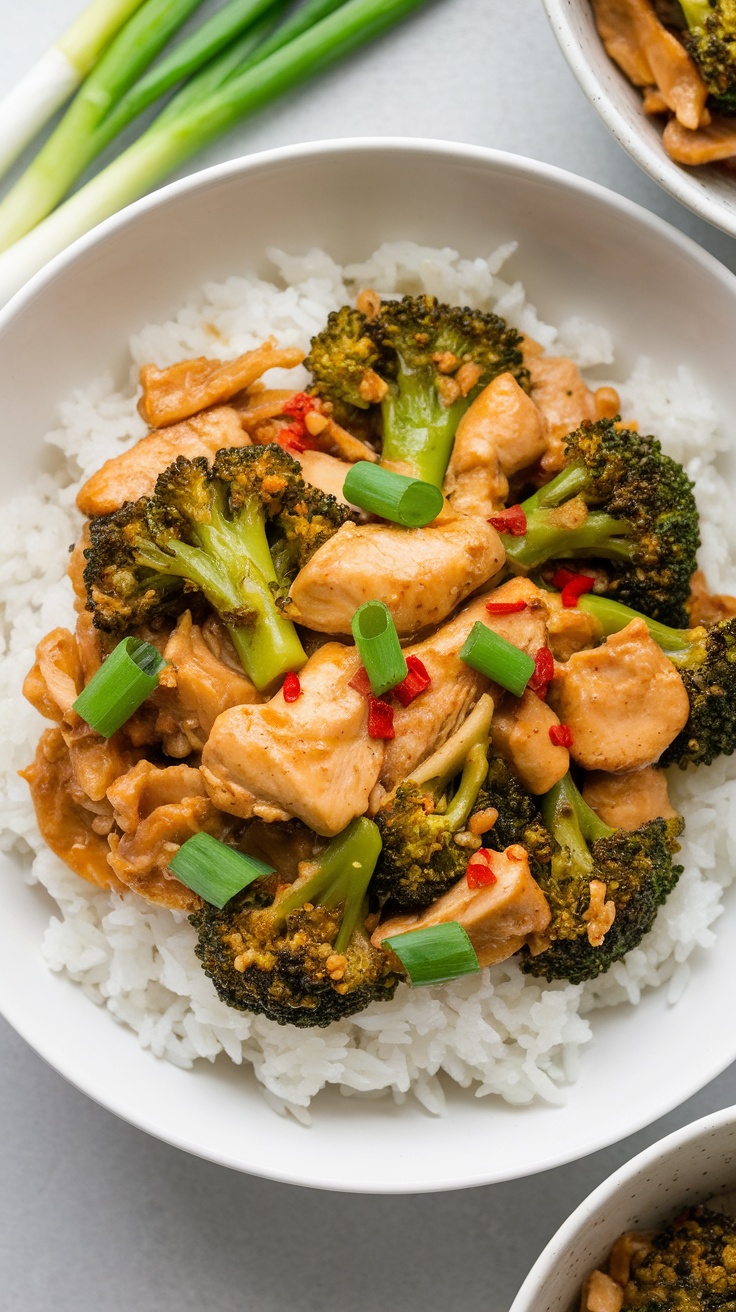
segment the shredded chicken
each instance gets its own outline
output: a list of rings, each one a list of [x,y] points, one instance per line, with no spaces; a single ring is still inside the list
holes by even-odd
[[[143,393],[138,407],[142,417],[155,429],[179,422],[211,406],[226,402],[247,389],[267,371],[273,368],[293,368],[302,362],[305,354],[296,347],[278,348],[270,338],[263,345],[232,360],[224,362],[204,357],[182,361],[163,369],[148,364],[141,368],[140,377]]]
[[[586,776],[582,796],[604,823],[615,829],[633,831],[648,821],[657,818],[675,818],[677,813],[669,801],[667,779],[665,772],[654,767],[647,767],[635,771],[618,774],[608,774],[601,771],[594,771]]]
[[[689,714],[689,702],[683,683],[674,667],[650,636],[643,620],[637,619],[596,649],[574,653],[565,664],[558,666],[549,693],[550,703],[562,722],[570,727],[573,737],[571,757],[586,769],[620,773],[653,764],[685,725]]]
[[[476,889],[470,888],[465,875],[443,896],[422,912],[392,917],[378,926],[371,939],[377,947],[385,938],[451,921],[457,921],[466,931],[482,967],[506,960],[522,948],[530,934],[541,934],[550,922],[550,911],[546,899],[530,873],[527,851],[521,845],[514,845],[501,852],[492,852],[491,867],[496,880],[493,884]]]
[[[193,623],[188,610],[181,615],[162,653],[169,665],[160,676],[158,689],[152,699],[158,711],[155,727],[167,755],[180,758],[202,749],[218,715],[223,711],[239,705],[252,703],[261,700],[255,687],[243,672],[226,631],[220,622],[212,617],[202,626]]]
[[[505,697],[492,721],[492,741],[494,750],[511,764],[525,788],[533,794],[544,794],[564,777],[569,768],[570,760],[567,748],[553,744],[549,735],[550,728],[559,725],[560,721],[550,706],[531,691],[526,691],[521,698]]]
[[[535,402],[525,393],[510,373],[504,373],[487,386],[472,403],[458,425],[444,488],[454,510],[467,514],[488,517],[505,505],[509,490],[509,478],[531,465],[544,454],[547,444],[547,425]]]
[[[496,574],[506,558],[501,541],[494,529],[479,517],[464,516],[442,520],[422,529],[405,529],[387,524],[344,525],[313,556],[297,576],[290,593],[294,618],[311,629],[330,634],[350,634],[353,614],[361,604],[378,596],[388,607],[400,636],[408,636],[441,622],[461,601]]]

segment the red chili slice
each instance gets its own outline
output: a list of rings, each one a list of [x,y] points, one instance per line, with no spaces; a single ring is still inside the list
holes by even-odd
[[[571,581],[578,577],[576,573],[563,567],[558,567],[552,576],[550,581],[553,587],[561,590]]]
[[[573,735],[568,725],[563,724],[549,726],[549,738],[553,745],[569,748],[573,745]]]
[[[373,696],[369,678],[365,668],[362,664],[355,674],[349,681],[349,686],[366,698],[369,699]]]
[[[480,848],[471,856],[466,869],[466,876],[468,887],[472,889],[491,886],[497,882],[497,877],[491,867],[491,854],[488,849]]]
[[[300,454],[307,449],[306,430],[303,425],[299,425],[295,423],[281,428],[276,438],[276,443],[285,449],[294,451]]]
[[[406,659],[408,672],[404,679],[392,689],[402,706],[407,707],[418,696],[428,688],[432,682],[431,677],[423,663],[419,658],[410,654]]]
[[[486,603],[486,609],[489,614],[494,615],[504,615],[521,612],[527,608],[529,603],[524,600],[510,602]]]
[[[318,408],[315,398],[310,396],[304,392],[298,392],[283,404],[282,409],[282,413],[294,419],[303,421],[306,414],[316,411]]]
[[[549,684],[553,680],[555,669],[554,658],[550,649],[545,646],[540,648],[535,655],[535,669],[527,684],[527,688],[538,695],[541,700],[545,700]]]
[[[568,608],[573,608],[577,607],[580,596],[592,590],[595,584],[595,580],[592,576],[581,575],[574,575],[563,587],[561,593],[561,598],[563,607]]]
[[[294,703],[301,695],[302,690],[298,675],[294,672],[289,672],[285,675],[282,691],[284,701],[288,703]]]
[[[395,737],[392,707],[386,702],[378,698],[371,697],[369,701],[368,722],[368,733],[371,738],[377,739],[390,740]]]
[[[525,513],[520,504],[508,508],[497,515],[490,517],[488,521],[499,533],[505,533],[515,536],[524,536],[527,530],[527,521]]]

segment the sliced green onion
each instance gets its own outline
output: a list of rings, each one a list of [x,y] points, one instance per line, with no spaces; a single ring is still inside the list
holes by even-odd
[[[383,602],[376,600],[365,603],[354,614],[352,621],[352,633],[370,682],[373,695],[379,697],[407,677],[408,668],[390,611]]]
[[[444,499],[441,490],[432,484],[394,472],[367,461],[359,461],[352,465],[344,481],[344,496],[351,503],[365,510],[405,527],[423,527],[435,519],[442,509]]]
[[[123,725],[157,686],[159,673],[166,663],[158,651],[152,644],[133,637],[122,639],[108,657],[73,704],[74,711],[102,736],[108,739]]]
[[[480,622],[475,622],[459,654],[464,662],[518,697],[522,695],[535,669],[535,662],[531,657]]]
[[[398,956],[406,970],[413,987],[445,983],[461,976],[478,972],[480,967],[476,953],[465,929],[455,920],[383,939],[383,944]]]
[[[275,873],[274,868],[221,842],[205,832],[200,832],[187,840],[179,849],[169,864],[169,868],[180,881],[210,904],[222,909],[229,900],[258,878]]]

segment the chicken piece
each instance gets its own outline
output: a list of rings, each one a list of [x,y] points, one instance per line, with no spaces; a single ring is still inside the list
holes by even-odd
[[[158,476],[181,455],[189,459],[202,456],[209,460],[222,448],[250,445],[250,439],[243,430],[237,411],[229,406],[220,406],[159,431],[151,432],[126,451],[109,459],[84,483],[77,496],[77,506],[83,514],[91,516],[109,513],[121,507],[124,503],[152,493]]]
[[[263,345],[232,360],[223,362],[203,357],[182,361],[160,371],[155,365],[145,365],[139,370],[143,394],[138,406],[141,417],[154,428],[165,427],[194,415],[210,406],[222,404],[248,388],[268,370],[275,368],[292,369],[304,360],[304,352],[295,347],[279,348],[270,338]]]
[[[554,745],[550,739],[549,730],[560,723],[556,714],[535,692],[526,691],[521,698],[506,697],[493,717],[491,733],[494,750],[512,765],[523,786],[533,794],[544,794],[564,777],[569,768],[569,753],[566,747]]]
[[[594,1270],[587,1278],[583,1286],[580,1306],[581,1312],[620,1312],[623,1306],[624,1298],[624,1291],[622,1287],[607,1275],[598,1270]]]
[[[679,674],[651,637],[643,620],[636,619],[596,649],[576,653],[564,664],[558,667],[549,692],[549,701],[562,722],[570,728],[573,738],[570,754],[575,761],[586,769],[622,773],[653,764],[685,725],[689,714],[689,700]]]
[[[168,639],[163,654],[169,665],[161,674],[152,702],[159,709],[154,729],[162,739],[163,750],[169,756],[181,758],[193,751],[201,751],[220,712],[236,706],[261,700],[255,687],[243,672],[225,629],[217,619],[208,619],[202,627],[193,623],[190,611],[186,611],[179,617],[176,627]]]
[[[456,920],[466,931],[482,967],[504,961],[521,949],[530,935],[543,933],[550,921],[550,911],[546,899],[531,874],[526,849],[519,845],[514,845],[501,852],[491,854],[492,870],[497,879],[493,884],[476,889],[470,889],[465,875],[443,896],[422,912],[395,916],[380,924],[372,936],[372,943],[378,947],[386,938]]]
[[[312,629],[331,634],[350,634],[354,612],[364,602],[378,598],[386,603],[400,636],[408,636],[430,626],[439,624],[461,601],[497,573],[505,559],[504,548],[496,531],[481,518],[466,516],[436,522],[425,528],[408,529],[382,524],[354,525],[348,522],[316,552],[296,577],[289,595],[295,607],[294,619]]]
[[[28,783],[41,834],[48,847],[74,872],[97,887],[122,892],[125,888],[117,879],[108,862],[109,849],[106,834],[112,822],[111,808],[91,805],[81,792],[74,778],[69,751],[59,729],[48,729],[41,735],[33,763],[19,773]]]
[[[238,412],[241,424],[251,436],[262,424],[282,416],[284,405],[296,395],[293,389],[267,389],[261,383],[257,383],[246,393],[233,399],[233,404]]]
[[[46,718],[60,722],[71,709],[84,684],[78,650],[74,635],[66,628],[59,627],[52,630],[41,639],[36,648],[36,662],[24,681],[22,692],[27,700]]]
[[[114,819],[122,834],[109,834],[110,866],[123,884],[153,903],[171,908],[192,911],[202,905],[201,899],[177,880],[168,870],[168,865],[182,844],[196,833],[204,831],[219,839],[226,836],[230,825],[209,800],[199,770],[182,764],[160,769],[148,760],[141,760],[109,788],[108,797],[113,807]]]
[[[598,411],[594,394],[586,385],[577,366],[567,357],[546,356],[536,342],[526,337],[523,347],[524,362],[530,373],[531,397],[547,422],[548,430],[547,448],[541,459],[540,466],[546,476],[551,476],[561,469],[564,459],[564,438],[586,421],[595,421]]]
[[[641,1255],[648,1252],[655,1237],[655,1232],[628,1232],[615,1241],[612,1247],[608,1263],[608,1274],[619,1285],[624,1289],[630,1278],[632,1265]]]
[[[549,613],[547,629],[548,635],[548,645],[557,661],[567,661],[574,652],[599,644],[603,631],[598,621],[579,607],[564,607],[556,594],[547,594],[547,602]]]
[[[285,703],[281,690],[266,704],[236,707],[218,716],[202,755],[202,774],[210,796],[218,808],[244,818],[258,816],[267,821],[297,817],[320,835],[331,837],[341,832],[352,819],[364,813],[383,762],[384,742],[369,738],[367,731],[367,701],[348,684],[361,664],[356,649],[329,642],[319,648],[300,671],[301,695],[294,703]]]
[[[648,0],[593,0],[597,26],[607,52],[636,86],[656,85],[665,103],[676,115],[679,122],[687,128],[695,129],[709,119],[706,103],[708,91],[695,65],[682,44],[659,20]]]
[[[346,501],[343,492],[344,481],[351,467],[349,463],[320,450],[306,450],[299,453],[293,453],[301,468],[302,476],[307,483],[334,497],[343,504],[352,504]]]
[[[699,569],[693,575],[691,581],[691,592],[687,604],[690,622],[693,627],[710,624],[733,617],[736,613],[736,598],[725,594],[711,594],[708,589],[705,576]]]
[[[675,818],[678,814],[671,804],[668,795],[667,774],[662,770],[651,766],[635,771],[612,775],[597,770],[586,776],[583,791],[583,798],[604,823],[615,829],[633,831],[654,818]]]
[[[547,444],[546,422],[533,400],[525,393],[510,373],[503,373],[491,382],[473,402],[458,426],[444,487],[445,493],[455,511],[487,518],[505,506],[509,490],[509,478],[530,466],[544,454]]]
[[[685,126],[675,118],[670,119],[663,132],[663,145],[669,157],[680,164],[692,167],[730,159],[736,155],[736,126],[732,117],[714,115],[711,122],[692,130]]]
[[[382,793],[376,793],[370,804],[374,810],[380,805],[382,797],[410,774],[412,770],[451,735],[480,695],[490,688],[490,681],[460,660],[459,652],[474,623],[479,621],[533,656],[546,642],[546,610],[543,592],[527,579],[517,577],[490,593],[474,599],[453,619],[422,642],[407,648],[405,653],[416,655],[424,664],[432,680],[431,686],[406,708],[397,706],[394,711],[395,738],[387,743],[381,776]],[[526,610],[506,615],[490,615],[486,609],[488,600],[496,602],[527,600]]]

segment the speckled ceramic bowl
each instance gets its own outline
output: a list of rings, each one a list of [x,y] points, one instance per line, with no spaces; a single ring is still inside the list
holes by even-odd
[[[589,1272],[604,1262],[615,1239],[629,1230],[649,1230],[667,1223],[682,1207],[736,1192],[736,1107],[731,1107],[679,1130],[639,1154],[591,1193],[557,1232],[533,1266],[509,1312],[578,1312],[581,1285]],[[730,1198],[728,1211],[734,1210]]]

